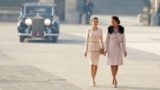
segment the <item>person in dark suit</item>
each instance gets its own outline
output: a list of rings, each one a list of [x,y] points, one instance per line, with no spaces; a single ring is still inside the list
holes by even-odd
[[[94,6],[92,2],[90,1],[92,0],[86,0],[84,7],[84,12],[86,15],[86,23],[89,24],[91,15],[92,15],[92,11]]]
[[[160,25],[160,4],[159,2],[158,11],[157,9],[158,21],[158,25]]]

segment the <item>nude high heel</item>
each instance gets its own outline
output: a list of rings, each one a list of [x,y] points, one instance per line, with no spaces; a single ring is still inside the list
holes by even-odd
[[[117,88],[117,83],[118,83],[115,79],[114,84],[114,88]]]
[[[93,87],[97,86],[96,85],[95,81],[94,81],[91,86]]]

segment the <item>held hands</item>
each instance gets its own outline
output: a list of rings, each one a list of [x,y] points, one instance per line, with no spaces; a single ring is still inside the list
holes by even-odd
[[[104,51],[104,56],[106,56],[107,51]]]
[[[87,52],[84,52],[84,56],[87,57]],[[126,57],[127,56],[127,52],[124,52],[124,56]],[[106,56],[107,52],[108,51],[104,51],[104,55]]]
[[[84,52],[84,56],[87,57],[87,52]]]
[[[124,56],[126,57],[127,56],[127,52],[124,52]]]

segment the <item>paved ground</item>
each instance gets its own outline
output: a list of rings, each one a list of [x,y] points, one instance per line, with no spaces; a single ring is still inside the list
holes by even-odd
[[[128,57],[124,59],[124,65],[120,67],[118,75],[118,88],[116,89],[112,88],[111,83],[112,78],[111,77],[110,67],[106,65],[106,57],[102,56],[99,63],[99,68],[96,80],[97,80],[97,87],[90,87],[90,80],[89,63],[87,58],[83,57],[84,40],[85,34],[85,29],[90,26],[84,25],[71,25],[61,24],[61,32],[58,43],[53,43],[45,41],[33,40],[27,40],[23,43],[19,43],[17,33],[16,27],[16,23],[0,23],[0,69],[0,90],[33,90],[31,89],[40,90],[77,90],[81,89],[86,90],[160,90],[160,57],[160,27],[156,27],[138,26],[136,23],[135,17],[123,17],[122,21],[125,26],[126,30],[127,43]],[[107,26],[110,22],[109,17],[106,17],[108,24],[104,24],[106,23],[102,19],[100,27],[104,29],[104,38]],[[100,18],[105,17],[104,15]]]
[[[60,78],[56,76],[45,72],[32,66],[26,65],[22,65],[18,66],[12,65],[7,65],[3,66],[0,66],[0,72],[1,70],[0,79],[0,90],[68,90],[80,90],[79,88],[70,83],[69,83],[64,79]]]

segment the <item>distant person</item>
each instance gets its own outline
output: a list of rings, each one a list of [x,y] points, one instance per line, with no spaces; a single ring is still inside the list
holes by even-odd
[[[33,12],[32,8],[30,8],[28,12],[28,14],[32,14]]]
[[[91,72],[92,82],[92,86],[96,86],[96,84],[95,79],[98,67],[99,57],[100,59],[100,54],[103,54],[104,56],[104,48],[103,37],[103,33],[102,29],[98,27],[98,23],[99,21],[97,17],[93,17],[95,18],[92,18],[91,22],[92,24],[91,28],[88,29],[86,33],[86,39],[84,53],[85,58],[88,54],[91,67]]]
[[[158,17],[158,25],[160,25],[160,4],[159,4],[157,13]]]
[[[105,50],[104,54],[106,55],[107,52],[107,56],[108,60],[107,61],[108,65],[112,66],[111,67],[111,70],[113,78],[112,85],[113,83],[114,88],[117,88],[117,80],[116,75],[117,77],[118,67],[119,65],[123,65],[123,55],[126,56],[127,56],[126,43],[125,38],[125,34],[124,27],[120,25],[120,21],[118,17],[116,16],[112,16],[112,25],[108,27],[108,32],[106,36],[105,45]]]
[[[86,2],[84,6],[84,12],[86,15],[86,23],[89,24],[91,15],[92,15],[93,6],[94,6],[92,2],[90,1],[92,0],[86,0]]]
[[[144,7],[148,9],[147,13],[148,17],[148,21],[150,25],[150,19],[151,15],[150,17],[151,4],[151,0],[144,0]]]

